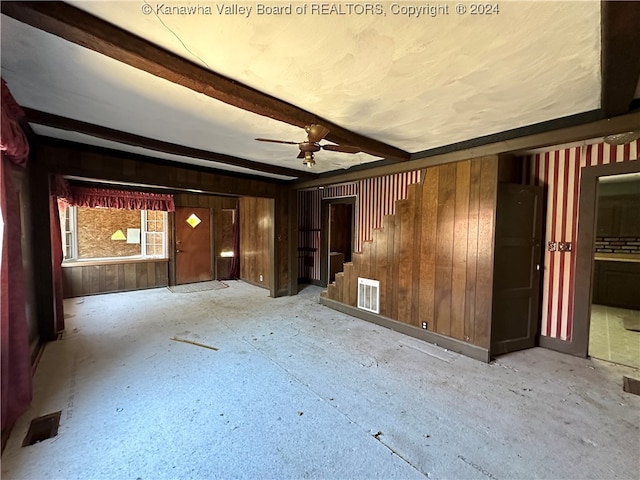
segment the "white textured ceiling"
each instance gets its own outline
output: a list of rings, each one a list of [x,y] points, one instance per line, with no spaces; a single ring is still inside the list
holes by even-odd
[[[413,153],[600,108],[600,1],[559,2],[500,1],[500,13],[486,16],[457,15],[451,2],[448,15],[411,17],[392,13],[392,2],[382,2],[383,15],[257,15],[255,2],[233,3],[252,8],[250,16],[218,14],[220,3],[206,2],[70,2],[75,6],[119,26],[181,56],[311,112],[345,128]],[[259,143],[252,138],[263,137],[300,141],[306,137],[302,129],[235,108],[2,16],[2,74],[19,103],[28,107],[153,138],[266,163],[302,169],[296,146]],[[353,155],[322,151],[316,154],[316,172],[331,171],[379,159],[363,153]],[[167,15],[157,8],[161,5],[211,7],[211,15],[201,8],[197,15]],[[287,5],[291,2],[263,2],[268,5]],[[50,129],[47,134],[63,137]]]

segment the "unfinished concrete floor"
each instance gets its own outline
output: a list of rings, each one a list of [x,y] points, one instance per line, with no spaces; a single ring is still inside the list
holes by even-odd
[[[359,478],[554,478],[593,479],[637,478],[640,467],[640,397],[621,391],[621,375],[638,371],[537,348],[504,356],[487,365],[318,305],[319,288],[307,287],[296,297],[270,299],[265,290],[239,282],[229,282],[228,289],[177,295],[164,288],[67,300],[67,330],[62,340],[47,345],[36,374],[33,406],[17,423],[2,458],[2,479],[52,479]],[[32,418],[62,410],[58,436],[25,448],[20,446]],[[194,341],[218,350],[176,341],[172,337]]]

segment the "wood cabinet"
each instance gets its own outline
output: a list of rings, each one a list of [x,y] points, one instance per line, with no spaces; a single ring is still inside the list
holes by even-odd
[[[613,196],[603,196],[598,199],[597,232],[597,237],[635,237],[640,236],[640,195],[617,195]]]
[[[631,262],[604,260],[596,260],[594,270],[593,292],[592,303],[609,306],[623,308],[640,310],[640,262]]]

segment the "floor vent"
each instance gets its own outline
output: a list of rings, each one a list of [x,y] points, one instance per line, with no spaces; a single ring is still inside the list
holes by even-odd
[[[23,447],[32,445],[36,443],[57,436],[61,413],[61,411],[50,414],[33,419],[31,423],[22,445]]]
[[[358,277],[358,295],[357,304],[358,308],[378,314],[379,312],[379,281]]]

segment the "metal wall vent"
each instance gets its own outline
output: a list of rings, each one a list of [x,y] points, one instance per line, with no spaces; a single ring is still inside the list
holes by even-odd
[[[358,295],[357,304],[358,308],[378,314],[379,312],[379,281],[358,277]]]

